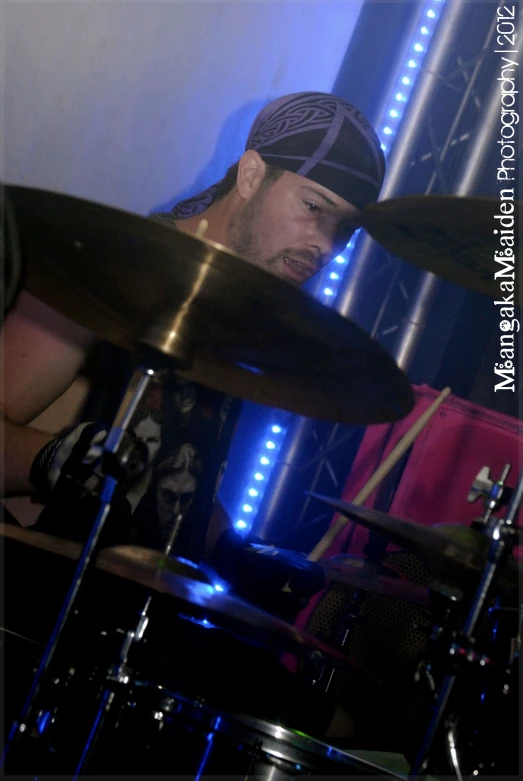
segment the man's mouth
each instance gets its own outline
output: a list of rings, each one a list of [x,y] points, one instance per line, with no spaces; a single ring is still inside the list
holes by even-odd
[[[313,276],[317,269],[312,265],[290,257],[286,256],[284,258],[284,270],[287,276],[299,282],[304,282]]]

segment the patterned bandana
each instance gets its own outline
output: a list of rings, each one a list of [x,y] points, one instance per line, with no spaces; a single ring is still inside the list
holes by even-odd
[[[365,116],[356,108],[342,99],[325,93],[313,92],[301,92],[282,97],[265,106],[255,118],[246,143],[246,150],[256,150],[265,162],[305,177],[325,187],[360,209],[378,198],[385,172],[385,160],[378,137]],[[198,195],[175,205],[169,218],[182,219],[201,213],[213,203],[218,183]]]

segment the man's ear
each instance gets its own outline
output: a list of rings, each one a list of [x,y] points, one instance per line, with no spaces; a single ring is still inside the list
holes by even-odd
[[[259,189],[264,179],[266,170],[266,165],[257,151],[253,150],[248,150],[243,154],[238,163],[238,169],[236,185],[239,196],[244,200],[250,199]]]

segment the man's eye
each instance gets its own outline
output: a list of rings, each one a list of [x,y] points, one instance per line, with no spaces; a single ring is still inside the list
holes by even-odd
[[[305,204],[307,208],[310,212],[316,213],[321,211],[320,207],[319,207],[315,204],[311,202],[304,201]]]

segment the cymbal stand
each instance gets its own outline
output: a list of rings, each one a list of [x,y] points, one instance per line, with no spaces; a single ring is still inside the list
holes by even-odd
[[[350,637],[358,623],[367,620],[362,613],[362,608],[365,599],[373,589],[358,585],[346,603],[342,616],[341,627],[339,631],[336,646],[339,650],[343,650],[347,645]],[[309,676],[311,680],[311,686],[324,692],[330,690],[335,672],[335,667],[322,661],[317,673],[315,668]],[[368,547],[364,552],[368,556],[364,560],[363,571],[372,573],[379,574],[379,569],[385,555],[385,547],[382,547],[383,535],[377,535],[379,549],[372,549]],[[377,554],[375,559],[372,554]]]
[[[88,768],[88,764],[98,744],[99,739],[110,715],[117,707],[122,695],[127,692],[133,681],[134,670],[129,666],[129,656],[134,645],[143,640],[149,621],[149,615],[152,597],[149,593],[145,601],[135,628],[126,632],[119,654],[118,660],[114,663],[110,663],[105,678],[105,684],[98,697],[98,705],[91,729],[83,748],[81,756],[74,773],[73,781]],[[176,517],[171,533],[163,551],[165,556],[169,556],[171,550],[181,527],[182,515]]]
[[[474,651],[474,632],[479,618],[491,593],[493,584],[502,570],[518,539],[514,531],[514,521],[523,497],[523,469],[504,518],[498,518],[492,515],[492,508],[487,508],[489,520],[485,527],[485,534],[491,539],[486,563],[466,618],[463,631],[453,638],[448,649],[448,661],[451,665],[451,671],[444,676],[432,718],[409,776],[410,781],[427,775],[434,741],[444,728],[447,750],[457,778],[461,781],[458,750],[454,732],[455,727],[449,707],[450,699],[459,673],[476,662],[482,667],[487,662]]]
[[[32,734],[34,726],[31,719],[38,696],[49,673],[50,666],[65,628],[73,614],[76,601],[86,575],[92,565],[99,546],[100,537],[111,508],[111,503],[116,486],[130,472],[135,472],[137,459],[135,440],[131,437],[129,429],[133,417],[151,381],[158,371],[164,369],[165,358],[146,347],[137,354],[135,361],[136,368],[130,381],[102,451],[102,467],[105,477],[100,497],[100,505],[88,538],[82,550],[72,581],[34,678],[20,716],[12,725],[6,744],[1,762],[2,765],[10,750],[24,737]]]
[[[437,662],[446,657],[448,643],[453,639],[453,628],[459,620],[459,613],[463,599],[463,593],[460,589],[452,587],[445,583],[433,579],[429,586],[433,624],[431,633],[427,641],[427,645],[420,655],[414,676],[414,681],[424,685],[434,698],[438,688],[433,674],[437,671]]]
[[[338,641],[335,646],[342,651],[346,646],[350,636],[357,622],[361,617],[361,607],[365,596],[366,590],[359,587],[348,601],[343,616],[341,629],[338,635]],[[324,692],[328,692],[332,684],[336,668],[332,665],[322,662],[319,673],[311,675],[312,679],[311,684],[314,688]]]

